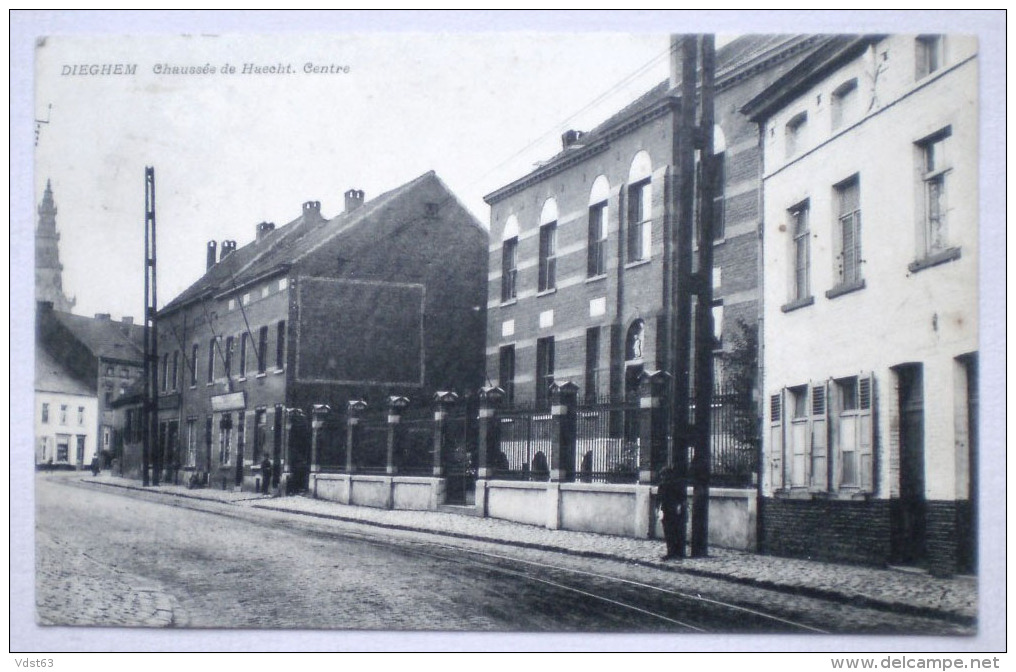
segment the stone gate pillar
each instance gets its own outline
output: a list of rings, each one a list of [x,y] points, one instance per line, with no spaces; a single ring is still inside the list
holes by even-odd
[[[401,426],[401,414],[410,405],[410,400],[402,396],[390,396],[388,402],[388,427],[386,469],[387,474],[394,475],[398,473],[398,461],[397,452],[404,444],[404,432]]]
[[[478,432],[477,479],[490,479],[493,475],[495,466],[492,460],[499,449],[499,427],[498,408],[505,398],[505,393],[503,389],[495,386],[481,388],[479,392]]]
[[[443,458],[446,447],[446,417],[449,410],[459,399],[458,395],[453,392],[439,391],[435,393],[434,401],[435,405],[434,414],[433,455],[433,476],[438,477],[443,476]]]
[[[651,484],[666,459],[666,440],[668,428],[670,406],[668,392],[671,375],[663,371],[647,371],[640,376],[639,436],[640,440],[638,464],[639,484]]]
[[[311,443],[310,472],[316,473],[320,471],[321,448],[321,436],[325,423],[327,417],[331,410],[328,405],[320,404],[316,404],[312,407],[311,420],[311,426],[312,432]]]
[[[550,387],[551,412],[553,425],[552,430],[552,453],[550,462],[550,480],[554,482],[573,481],[575,471],[575,457],[577,433],[577,398],[578,386],[570,381],[562,384],[554,382]]]
[[[360,437],[360,417],[367,408],[367,404],[361,400],[351,400],[347,402],[347,424],[346,441],[345,470],[347,474],[352,474],[354,470],[353,456],[355,448],[359,447]]]

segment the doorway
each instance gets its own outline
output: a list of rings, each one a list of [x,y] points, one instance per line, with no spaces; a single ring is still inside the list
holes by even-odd
[[[923,368],[920,364],[907,364],[895,368],[898,382],[899,416],[900,483],[899,498],[892,505],[892,553],[894,562],[906,565],[920,565],[926,560],[926,516],[924,438]]]

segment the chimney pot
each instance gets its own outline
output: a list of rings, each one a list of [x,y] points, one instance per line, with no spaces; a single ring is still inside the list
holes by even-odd
[[[221,242],[220,253],[220,262],[226,258],[230,254],[235,251],[236,247],[236,240],[225,240]]]
[[[345,212],[349,213],[362,206],[364,202],[364,197],[365,195],[363,190],[351,189],[344,193],[345,205]]]
[[[206,271],[210,270],[216,263],[216,250],[217,246],[216,241],[212,240],[207,242],[206,261]]]
[[[584,134],[584,132],[577,130],[569,130],[562,134],[562,149],[566,149],[571,146],[577,143],[577,142]]]

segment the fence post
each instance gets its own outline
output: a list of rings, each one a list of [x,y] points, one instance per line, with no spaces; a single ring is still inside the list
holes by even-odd
[[[446,440],[446,422],[447,408],[455,404],[458,400],[458,396],[455,392],[437,391],[434,397],[435,404],[434,417],[433,450],[433,476],[438,477],[443,476],[443,456]]]
[[[496,450],[499,450],[498,419],[497,409],[505,398],[505,393],[503,389],[495,386],[481,388],[478,394],[479,399],[478,428],[477,478],[483,480],[491,478],[494,470],[491,460]]]
[[[639,484],[651,484],[666,455],[666,438],[669,421],[668,412],[670,405],[667,396],[670,374],[663,371],[645,371],[640,378],[639,435],[640,439],[639,458]]]
[[[387,474],[394,475],[398,473],[396,450],[404,445],[401,423],[401,415],[404,409],[408,407],[410,400],[402,396],[390,396],[388,402],[388,413],[387,420],[388,424],[386,470]]]
[[[576,434],[577,420],[576,410],[578,386],[570,381],[560,384],[554,382],[550,387],[552,426],[552,452],[550,468],[550,480],[558,482],[573,480],[575,467]]]
[[[353,461],[354,449],[359,446],[360,436],[360,414],[367,409],[367,404],[361,400],[351,400],[347,402],[347,424],[345,469],[347,474],[352,474],[354,470],[354,465]]]
[[[312,408],[311,430],[312,428],[311,446],[310,469],[311,473],[316,473],[320,471],[320,463],[321,451],[320,447],[321,435],[321,430],[323,429],[326,417],[330,413],[331,409],[328,405],[320,404],[315,404]]]

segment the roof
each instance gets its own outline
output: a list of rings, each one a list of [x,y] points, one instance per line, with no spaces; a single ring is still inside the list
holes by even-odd
[[[143,362],[143,327],[139,325],[129,325],[106,318],[92,318],[54,310],[51,314],[67,329],[96,357],[128,361]]]
[[[382,218],[387,207],[422,190],[436,185],[446,193],[448,198],[455,200],[454,196],[432,170],[415,179],[365,202],[350,212],[345,212],[331,219],[322,218],[318,209],[305,207],[300,217],[237,249],[215,264],[202,277],[167,304],[159,313],[170,313],[201,298],[237,290],[262,278],[285,272],[327,242],[356,230],[371,220]],[[470,216],[481,231],[483,227]]]
[[[486,203],[491,204],[526,186],[604,149],[610,140],[638,128],[647,121],[665,113],[672,107],[679,104],[680,82],[672,89],[669,79],[659,83],[588,132],[583,134],[577,142],[543,163],[533,171],[484,197]],[[738,38],[717,50],[715,87],[718,91],[731,86],[778,61],[812,46],[817,37],[794,35],[746,35]]]
[[[78,379],[55,358],[47,352],[41,344],[36,343],[35,352],[35,390],[39,392],[47,392],[96,397],[96,390],[85,382]]]
[[[832,71],[860,55],[871,44],[883,37],[878,35],[827,35],[820,38],[815,51],[785,73],[743,106],[740,111],[756,122],[763,121],[798,97],[814,83],[829,75]]]

